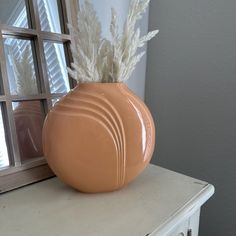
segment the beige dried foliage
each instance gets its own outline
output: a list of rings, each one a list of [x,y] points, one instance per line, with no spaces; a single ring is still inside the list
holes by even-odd
[[[84,6],[82,5],[78,14],[78,18],[77,27],[75,28],[70,25],[69,26],[71,33],[74,37],[75,41],[75,45],[70,47],[71,49],[74,61],[71,65],[72,69],[68,67],[68,71],[72,77],[79,82],[121,82],[127,80],[131,75],[137,64],[141,59],[145,53],[144,51],[138,54],[137,53],[138,48],[145,46],[146,42],[155,37],[158,32],[158,30],[153,31],[144,36],[140,36],[140,28],[135,29],[137,21],[141,19],[143,14],[149,5],[150,0],[131,0],[128,14],[123,27],[122,35],[119,34],[119,29],[117,21],[117,15],[115,9],[111,8],[111,22],[110,27],[111,37],[110,41],[101,37],[101,25],[92,4],[89,0],[85,0]]]
[[[37,89],[36,78],[34,72],[33,66],[31,62],[31,57],[32,57],[31,53],[30,49],[31,50],[29,46],[27,46],[24,50],[19,59],[15,59],[13,65],[14,70],[16,78],[16,91],[18,95],[30,95],[37,94]]]

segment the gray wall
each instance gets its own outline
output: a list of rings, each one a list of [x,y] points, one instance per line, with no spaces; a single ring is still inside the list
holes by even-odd
[[[116,11],[118,16],[118,20],[120,31],[121,33],[123,28],[123,24],[127,15],[128,10],[129,6],[129,1],[127,0],[98,0],[100,1],[95,0],[91,0],[95,8],[100,21],[101,21],[103,34],[106,38],[110,39],[110,32],[109,32],[111,17],[111,7],[115,8]],[[127,82],[129,88],[133,90],[137,95],[143,99],[144,99],[145,87],[146,62],[146,54],[142,59],[142,60],[137,66],[134,72],[131,77]],[[138,22],[137,26],[141,28],[141,30],[142,34],[147,33],[148,27],[148,13],[147,11],[142,21]],[[78,2],[83,3],[84,1],[85,0],[81,0]]]
[[[203,209],[201,219],[200,236],[236,236],[236,230],[236,121],[236,0],[151,0],[149,24],[150,29],[159,28],[160,32],[158,37],[149,44],[148,51],[146,92],[146,101],[155,119],[157,126],[157,145],[153,162],[160,165],[209,182],[215,185],[216,193]]]

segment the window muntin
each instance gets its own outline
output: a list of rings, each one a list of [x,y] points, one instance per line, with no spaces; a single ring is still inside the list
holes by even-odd
[[[65,93],[69,91],[70,87],[68,77],[67,68],[63,44],[59,43],[55,43],[47,41],[45,42],[44,43],[44,50],[47,68],[47,71],[50,88],[50,92],[53,94],[54,93]]]
[[[7,147],[6,142],[5,131],[3,119],[2,109],[2,105],[0,102],[0,145],[1,143],[0,148],[0,168],[6,167],[9,166],[9,160]]]
[[[3,93],[3,85],[2,76],[1,67],[0,69],[0,97]]]

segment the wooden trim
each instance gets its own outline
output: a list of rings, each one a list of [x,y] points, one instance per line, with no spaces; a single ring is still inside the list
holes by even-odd
[[[3,36],[1,32],[0,33],[0,60],[1,70],[1,74],[3,86],[3,94],[7,96],[11,95],[10,94],[9,81],[8,83],[7,71],[5,58],[4,45],[3,40]]]
[[[56,98],[61,97],[67,94],[68,93],[55,93],[51,94],[41,93],[43,94],[31,95],[12,95],[8,96],[8,97],[4,95],[0,95],[0,102],[4,102],[8,101],[12,102],[29,101],[41,100],[48,99],[52,99]]]
[[[0,102],[5,102],[6,100],[6,96],[2,95],[0,95]]]
[[[44,31],[40,33],[40,35],[42,39],[43,40],[47,40],[57,42],[67,42],[71,40],[71,36],[66,34],[61,34],[49,32]]]
[[[66,4],[64,6],[66,9],[67,14],[67,18],[68,24],[72,25],[73,27],[77,27],[77,13],[79,9],[79,0],[72,0],[70,1],[62,0],[62,3]],[[73,32],[70,32],[70,38],[71,36],[70,42],[69,42],[64,45],[65,55],[67,55],[66,58],[67,61],[66,62],[69,67],[70,65],[73,60],[72,54],[70,48],[70,44],[75,45],[75,37],[73,34]],[[74,79],[73,80],[69,74],[69,80],[71,88],[75,87],[77,84],[77,83]],[[67,28],[68,32],[69,32],[68,26]]]
[[[12,132],[9,136],[9,132],[14,129],[14,127],[10,127],[9,118],[8,120],[7,106],[8,102],[4,102],[1,107],[2,109],[2,115],[4,128],[5,134],[5,140],[6,142],[8,155],[9,163],[10,166],[20,166],[20,163],[15,163],[16,158],[17,158],[17,161],[19,156],[17,157],[14,157],[14,152],[15,150],[17,151],[20,149],[16,149],[14,150],[12,147],[13,142],[18,141],[11,139]],[[18,147],[19,146],[15,147],[18,148]]]
[[[33,24],[34,23],[33,27],[35,28],[37,32],[40,32],[41,28],[39,14],[38,9],[37,0],[27,0],[32,2],[30,4],[31,9],[31,13],[33,17],[32,16],[33,20]]]
[[[1,73],[1,66],[0,69],[0,100],[1,98],[2,97],[4,93],[3,84]]]
[[[8,35],[9,36],[13,37],[18,38],[20,37],[30,39],[28,38],[33,38],[37,36],[37,31],[33,29],[21,28],[19,28],[11,26],[2,26],[1,29],[3,36],[5,39]]]
[[[25,0],[26,6],[27,11],[28,21],[29,28],[34,29],[36,29],[36,24],[34,10],[33,1],[31,0]]]
[[[13,95],[9,96],[9,97],[10,100],[14,102],[17,101],[33,101],[37,100],[52,99],[56,97],[60,97],[66,95],[66,93],[55,93],[51,94],[41,93],[43,94],[32,95],[28,95],[24,96],[20,95]],[[0,96],[0,101],[3,100],[1,101],[5,101],[9,98],[6,98],[5,96]]]
[[[77,0],[73,0],[69,1],[66,1],[66,5],[65,3],[66,8],[68,23],[69,24],[73,26],[73,27],[77,27],[77,13],[79,9],[79,1]],[[74,44],[75,42],[75,38],[74,38],[75,36],[71,33],[73,32],[70,32],[71,38],[71,43]]]
[[[6,101],[5,106],[6,104],[6,108],[3,115],[4,123],[7,127],[6,127],[5,131],[8,135],[7,141],[8,143],[8,152],[10,164],[14,166],[18,166],[21,165],[19,148],[16,134],[16,130],[13,112],[11,101],[7,98],[10,96],[10,88],[8,79],[6,62],[4,50],[4,47],[2,35],[0,32],[0,61],[2,74],[3,86],[3,90],[5,95]]]
[[[67,8],[65,8],[66,6],[65,1],[63,0],[57,0],[58,9],[59,19],[60,20],[61,30],[62,34],[69,34],[68,30],[67,29],[67,25],[66,25],[68,21],[67,20],[67,15],[65,11],[62,10]]]
[[[28,101],[39,100],[44,99],[48,97],[47,94],[38,94],[36,95],[24,95],[26,96],[18,95],[13,95],[9,96],[10,100],[15,101],[21,101],[30,100]]]
[[[16,167],[9,166],[1,168],[0,171],[0,177],[3,176],[18,172],[33,168],[37,166],[43,165],[47,164],[47,163],[44,157],[37,157],[39,158],[34,158],[30,160],[29,160],[20,166]]]
[[[12,190],[16,188],[24,186],[41,180],[49,178],[55,176],[54,174],[48,166],[49,165],[45,164],[43,165],[34,167],[30,169],[24,170],[6,175],[0,177],[0,193],[1,193]]]
[[[64,50],[66,63],[67,67],[70,67],[71,65],[72,60],[73,62],[72,54],[70,48],[70,43],[65,43],[64,46]],[[70,84],[70,88],[74,88],[75,87],[77,83],[70,75],[71,74],[68,74],[69,84]]]
[[[71,0],[69,1],[65,0],[63,1],[66,9],[67,15],[67,17],[68,23],[76,27],[77,25],[77,13],[79,9],[79,0]]]
[[[42,92],[49,96],[50,93],[50,89],[48,77],[47,71],[46,60],[44,53],[43,46],[43,40],[39,37],[34,41],[35,45],[36,55],[37,64],[39,72],[39,80],[40,78]]]

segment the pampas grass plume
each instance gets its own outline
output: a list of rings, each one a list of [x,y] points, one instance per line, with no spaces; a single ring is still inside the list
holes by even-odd
[[[148,7],[150,0],[130,0],[130,4],[128,14],[123,27],[123,31],[121,35],[119,33],[119,29],[117,21],[117,14],[114,8],[111,9],[111,21],[110,25],[111,39],[110,41],[101,37],[101,24],[91,3],[90,0],[85,0],[78,13],[77,20],[77,27],[69,26],[70,31],[74,38],[75,44],[71,46],[73,62],[68,70],[71,77],[75,79],[78,83],[99,82],[105,83],[110,82],[122,82],[128,80],[137,65],[145,53],[144,51],[138,54],[137,53],[138,48],[142,48],[146,43],[148,41],[155,37],[159,31],[155,30],[144,36],[140,36],[140,28],[135,28],[138,20],[140,20]]]

